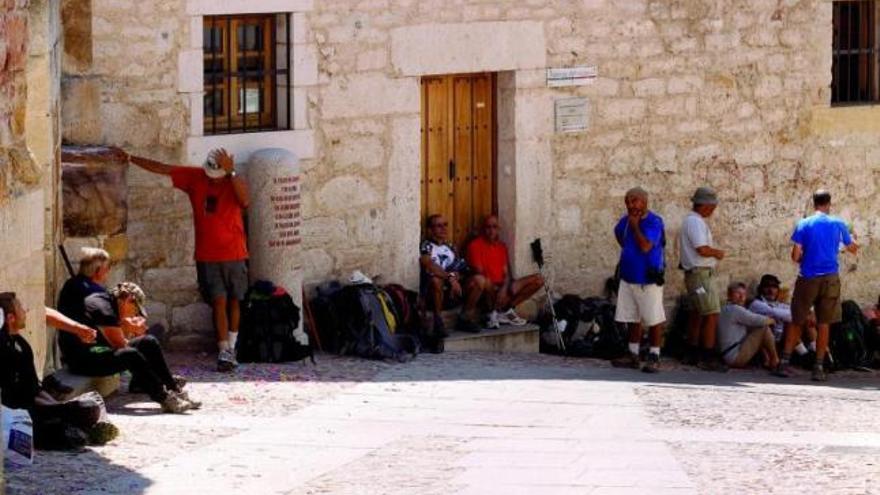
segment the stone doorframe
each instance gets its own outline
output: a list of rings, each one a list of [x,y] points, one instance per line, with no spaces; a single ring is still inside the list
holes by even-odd
[[[503,236],[509,247],[514,272],[519,275],[535,271],[528,244],[535,238],[548,235],[551,219],[553,107],[537,89],[544,87],[547,52],[543,24],[535,21],[512,21],[447,24],[427,24],[398,28],[391,31],[391,54],[393,71],[401,78],[413,78],[414,83],[406,86],[418,92],[420,77],[430,75],[484,72],[498,73],[496,92],[497,116],[497,198]],[[392,217],[399,211],[404,218],[397,217],[401,226],[389,232],[389,244],[403,246],[417,247],[421,230],[418,226],[420,198],[416,195],[406,195],[408,206],[390,201]],[[390,184],[389,196],[394,196],[396,188],[420,192],[418,168],[414,173],[400,174],[398,179]],[[420,150],[420,134],[417,127],[413,132],[394,132],[394,139],[416,140],[412,143],[394,142],[395,148]],[[417,266],[397,273],[407,284],[418,284]],[[414,163],[421,163],[417,155]]]

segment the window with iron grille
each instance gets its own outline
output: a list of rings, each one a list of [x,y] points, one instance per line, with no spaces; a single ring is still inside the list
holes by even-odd
[[[204,134],[209,135],[268,131],[290,129],[291,117],[290,89],[292,75],[290,70],[291,32],[290,14],[270,14],[262,15],[211,16],[204,18]]]
[[[878,102],[878,86],[875,14],[876,10],[875,0],[833,1],[833,19],[832,104],[839,105],[874,103]]]

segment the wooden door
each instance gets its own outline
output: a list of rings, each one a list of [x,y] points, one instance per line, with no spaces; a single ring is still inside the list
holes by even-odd
[[[421,205],[423,222],[430,214],[442,214],[449,222],[450,241],[458,248],[476,232],[482,219],[495,211],[494,159],[495,153],[494,97],[495,89],[493,73],[424,77],[422,81],[422,144]]]

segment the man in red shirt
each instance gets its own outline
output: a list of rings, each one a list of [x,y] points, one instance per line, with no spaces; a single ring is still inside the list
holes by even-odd
[[[523,325],[527,322],[515,312],[514,308],[534,295],[543,285],[543,279],[538,273],[517,279],[512,278],[506,246],[499,238],[500,225],[497,216],[491,215],[485,219],[481,228],[481,235],[473,240],[468,246],[466,252],[466,260],[473,273],[472,280],[481,290],[469,292],[464,308],[475,308],[481,297],[485,296],[490,309],[487,326],[491,328],[498,328],[500,324]]]
[[[248,257],[247,243],[243,223],[243,210],[249,206],[248,188],[244,180],[235,173],[233,156],[221,148],[210,153],[202,169],[185,166],[172,166],[148,159],[130,155],[120,150],[121,157],[150,172],[170,176],[174,187],[186,192],[191,202],[195,231],[195,257],[199,287],[206,302],[212,305],[219,350],[218,371],[230,371],[236,367],[235,349],[240,319],[240,302],[244,297],[248,284],[246,261]]]

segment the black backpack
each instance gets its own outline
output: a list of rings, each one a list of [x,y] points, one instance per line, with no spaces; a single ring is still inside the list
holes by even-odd
[[[340,314],[340,333],[342,338],[339,353],[353,355],[371,359],[386,359],[405,362],[415,357],[421,348],[417,336],[396,332],[398,325],[393,302],[386,292],[372,284],[359,284],[345,287],[336,294],[333,305]]]
[[[3,329],[0,333],[0,388],[2,388],[2,402],[4,406],[13,409],[30,409],[34,404],[34,400],[40,390],[40,386],[34,365],[34,358],[32,350],[27,341],[20,335],[11,335]]]
[[[845,300],[842,304],[842,320],[831,326],[830,347],[835,369],[845,369],[863,367],[869,364],[869,354],[865,339],[865,335],[870,325],[856,302],[852,300]]]
[[[337,307],[340,293],[343,287],[338,281],[334,280],[318,285],[315,289],[315,295],[310,304],[313,317],[312,322],[315,327],[311,329],[314,334],[319,336],[322,349],[326,352],[338,352],[342,344],[343,336],[341,332],[342,326],[342,311]]]
[[[562,336],[565,344],[565,355],[576,357],[589,357],[607,359],[617,358],[627,351],[627,336],[626,327],[614,321],[615,305],[606,299],[595,297],[583,299],[575,295],[567,294],[554,304],[557,319],[567,322]],[[541,321],[541,352],[557,354],[563,354],[558,347],[551,317],[547,314]]]
[[[274,363],[296,361],[309,357],[314,362],[313,352],[308,335],[299,327],[300,319],[300,309],[283,289],[267,281],[258,281],[248,291],[243,304],[240,334],[236,348],[238,360],[242,362],[267,362]]]

